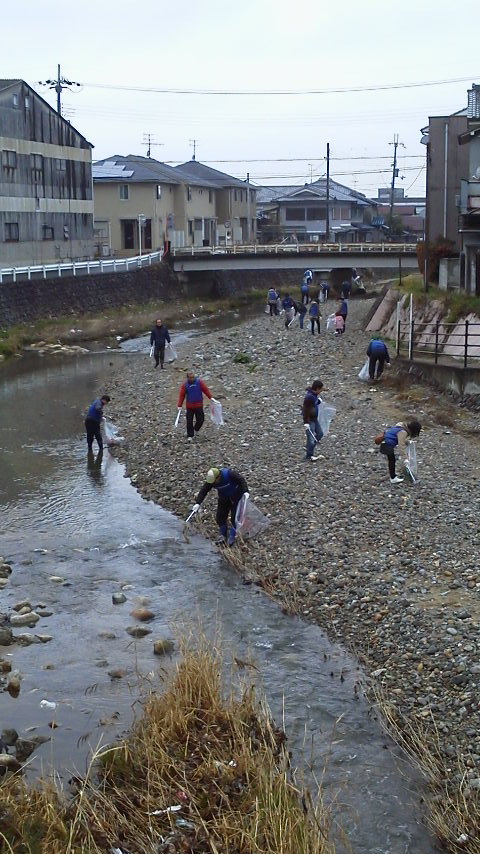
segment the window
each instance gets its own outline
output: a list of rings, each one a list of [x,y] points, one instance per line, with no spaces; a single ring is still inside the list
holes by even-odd
[[[305,207],[292,207],[290,208],[286,208],[285,217],[286,221],[305,221]]]
[[[326,206],[316,206],[307,208],[307,220],[311,221],[314,220],[322,220],[326,219]]]
[[[18,222],[5,222],[5,242],[14,242],[19,241],[19,227]]]
[[[138,222],[135,220],[121,220],[122,244],[122,248],[125,249],[133,250],[135,245],[135,236],[138,231]]]
[[[121,184],[119,188],[119,194],[120,200],[128,200],[129,198],[129,188],[128,184]]]
[[[201,218],[198,218],[194,219],[194,231],[202,231],[202,220]]]
[[[209,203],[212,203],[213,199],[213,191],[211,190],[209,190]]]
[[[27,95],[24,100],[25,109],[28,110],[30,109],[30,97]]]
[[[66,159],[61,158],[56,158],[55,161],[55,169],[56,169],[58,173],[66,173],[67,166],[67,162]]]
[[[235,188],[234,193],[234,201],[237,201],[237,191]]]
[[[191,187],[189,186],[187,186],[186,191],[187,201],[191,201],[192,196]]]
[[[5,180],[9,181],[13,180],[15,172],[17,165],[17,155],[16,151],[10,150],[2,150],[2,169]]]
[[[42,228],[42,239],[45,240],[53,240],[54,238],[54,231],[53,227],[44,225]]]
[[[43,156],[38,154],[31,154],[31,165],[32,179],[33,183],[41,183],[43,180]]]
[[[13,107],[18,107],[18,96],[17,94],[13,94],[12,100],[13,104]]]
[[[157,184],[156,189],[156,197],[157,199],[161,199],[162,193],[162,189],[161,184]]]
[[[193,235],[193,220],[188,220],[188,235],[191,236]]]

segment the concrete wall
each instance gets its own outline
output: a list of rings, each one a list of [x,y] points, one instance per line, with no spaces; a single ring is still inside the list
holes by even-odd
[[[439,264],[439,288],[443,290],[456,290],[460,289],[460,258],[441,258]]]
[[[91,276],[44,280],[40,279],[19,283],[5,283],[0,286],[0,328],[7,328],[17,324],[33,322],[40,319],[99,311],[131,304],[141,305],[152,300],[169,301],[189,295],[209,299],[246,293],[259,287],[265,288],[265,298],[269,287],[276,285],[284,295],[289,289],[295,299],[300,297],[300,278],[296,272],[262,271],[204,272],[176,275],[165,262],[128,273],[106,274]]]
[[[461,250],[461,240],[458,231],[458,209],[455,198],[460,195],[460,181],[468,177],[468,146],[458,146],[458,135],[467,131],[467,116],[452,115],[440,117],[430,117],[429,124],[428,169],[427,217],[428,237],[430,243],[443,236],[454,242],[457,250]]]
[[[451,393],[456,397],[470,403],[473,408],[480,408],[480,368],[469,368],[465,369],[459,366],[436,365],[423,363],[417,363],[413,364],[404,359],[398,359],[396,363],[402,370],[422,380]]]

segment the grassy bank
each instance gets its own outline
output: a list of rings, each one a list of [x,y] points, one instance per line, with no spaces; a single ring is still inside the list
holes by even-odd
[[[12,854],[110,854],[118,848],[130,854],[144,854],[152,851],[245,854],[333,854],[335,848],[329,841],[329,815],[320,803],[314,804],[308,792],[300,792],[291,781],[285,732],[276,727],[267,709],[257,700],[253,685],[239,682],[225,695],[222,680],[222,661],[219,652],[202,641],[184,649],[182,658],[162,694],[152,693],[144,701],[143,714],[127,738],[99,752],[86,779],[76,779],[76,794],[69,799],[51,785],[29,788],[15,775],[3,781],[0,790],[2,804],[1,849]]]
[[[480,317],[480,297],[470,295],[462,291],[447,291],[439,289],[437,286],[429,285],[428,292],[425,292],[423,278],[418,274],[412,274],[401,278],[402,282],[401,287],[398,279],[394,284],[401,292],[413,294],[416,301],[421,303],[430,302],[434,300],[442,303],[445,307],[445,322],[449,323],[453,323],[471,313],[473,313]]]
[[[53,318],[46,318],[27,324],[21,324],[7,328],[0,329],[0,356],[9,357],[21,351],[24,347],[42,340],[48,343],[79,343],[97,340],[115,340],[117,335],[124,337],[134,337],[151,328],[156,317],[161,316],[167,325],[173,329],[192,319],[192,315],[199,317],[208,317],[226,310],[233,310],[252,303],[262,303],[265,299],[265,288],[259,288],[251,291],[215,299],[191,297],[166,301],[156,301],[140,304],[130,304],[117,308],[104,311],[65,315]]]

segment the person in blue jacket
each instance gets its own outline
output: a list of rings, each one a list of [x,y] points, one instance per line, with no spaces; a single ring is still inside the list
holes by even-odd
[[[344,297],[343,297],[339,308],[338,313],[342,315],[344,319],[344,332],[346,328],[346,323],[348,312],[348,299]]]
[[[315,325],[316,323],[318,333],[320,336],[320,319],[321,315],[320,313],[319,306],[316,300],[312,300],[310,304],[309,310],[309,314],[311,326],[311,332],[313,336],[315,333]]]
[[[301,298],[302,304],[308,304],[309,300],[309,282],[304,279],[301,285]]]
[[[169,331],[160,318],[158,318],[154,327],[152,330],[150,338],[150,345],[155,347],[154,348],[155,368],[157,368],[160,361],[161,370],[164,366],[164,355],[166,342],[170,343],[170,338]]]
[[[99,451],[103,451],[103,441],[101,433],[101,423],[104,418],[103,413],[103,407],[110,402],[110,396],[105,394],[93,401],[89,407],[87,413],[85,420],[85,426],[86,430],[88,451],[92,453],[93,440],[96,439]]]
[[[216,520],[220,530],[220,537],[217,543],[226,543],[230,546],[234,544],[236,535],[236,530],[235,526],[237,506],[242,496],[249,497],[247,482],[238,472],[231,468],[227,467],[222,468],[212,467],[207,473],[205,482],[198,494],[191,512],[197,512],[205,497],[214,487],[217,491],[218,497]],[[231,528],[228,534],[228,518],[229,512],[231,517]]]
[[[282,302],[282,307],[284,311],[285,315],[285,327],[288,328],[290,323],[293,319],[295,314],[295,303],[291,296],[287,293]]]
[[[314,455],[315,446],[319,443],[323,436],[322,430],[318,421],[318,410],[321,402],[320,393],[324,385],[318,378],[312,382],[311,386],[307,388],[302,407],[302,413],[306,438],[306,453],[305,460],[317,461],[319,457]]]
[[[406,461],[407,455],[407,445],[410,440],[417,438],[420,434],[422,428],[420,422],[414,419],[408,422],[399,422],[395,426],[389,427],[384,431],[383,439],[380,445],[380,452],[387,457],[390,479],[391,484],[397,484],[403,482],[403,478],[396,475],[396,467],[395,448],[398,448],[403,460]]]
[[[277,302],[278,300],[278,294],[275,288],[271,287],[273,288],[269,288],[267,295],[267,303],[269,307],[270,317],[278,314]]]
[[[382,339],[378,336],[373,336],[369,344],[366,354],[369,358],[369,377],[371,381],[379,379],[383,372],[385,363],[390,365],[390,357],[388,349]]]

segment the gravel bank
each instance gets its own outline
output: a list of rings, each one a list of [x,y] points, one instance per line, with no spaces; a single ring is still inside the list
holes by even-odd
[[[231,464],[246,477],[253,501],[271,516],[272,525],[259,540],[235,549],[245,575],[259,583],[285,607],[324,627],[329,635],[354,651],[397,711],[438,738],[446,775],[454,786],[460,781],[456,758],[460,754],[467,768],[465,781],[472,792],[480,788],[480,642],[479,491],[480,435],[474,415],[458,408],[426,388],[396,376],[394,367],[382,383],[372,388],[356,379],[369,340],[360,323],[370,304],[366,301],[352,303],[345,336],[338,338],[325,331],[325,317],[320,338],[296,326],[286,332],[281,318],[263,316],[228,331],[211,333],[186,343],[176,364],[155,372],[151,360],[139,358],[127,362],[109,390],[113,399],[109,411],[129,443],[120,453],[125,459],[129,476],[143,495],[185,518],[210,465]],[[385,459],[374,452],[373,438],[383,427],[414,414],[425,424],[418,446],[420,483],[391,486]],[[187,444],[184,418],[177,430],[173,430],[178,389],[188,366],[199,372],[224,407],[226,426],[218,431],[207,419],[201,434]],[[315,464],[304,462],[304,436],[300,409],[306,384],[318,376],[329,390],[322,396],[338,409],[330,434],[320,444],[321,459]],[[206,497],[202,528],[207,535],[215,536],[215,496]],[[236,354],[245,352],[250,362],[235,363]]]

